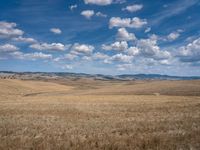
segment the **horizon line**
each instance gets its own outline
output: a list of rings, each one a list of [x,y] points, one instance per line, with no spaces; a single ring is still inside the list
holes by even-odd
[[[176,75],[162,74],[154,73],[156,74],[152,73],[137,73],[133,74],[135,73],[131,74],[129,73],[119,74],[113,75],[109,74],[93,73],[76,72],[70,72],[58,71],[52,72],[54,71],[10,71],[0,70],[0,74],[1,72],[5,72],[20,73],[64,73],[79,74],[94,75],[100,75],[109,76],[113,76],[128,75],[158,75],[162,76],[177,77],[200,77],[200,76],[186,76]]]

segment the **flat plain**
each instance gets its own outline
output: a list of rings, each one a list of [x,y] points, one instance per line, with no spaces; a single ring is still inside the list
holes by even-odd
[[[118,149],[123,150],[127,149],[144,150],[148,149],[167,150],[200,150],[200,80],[182,81],[106,81],[84,79],[72,80],[49,80],[45,81],[35,80],[0,79],[0,149],[5,150],[27,149],[42,150],[54,150],[58,149],[62,150],[69,149]]]

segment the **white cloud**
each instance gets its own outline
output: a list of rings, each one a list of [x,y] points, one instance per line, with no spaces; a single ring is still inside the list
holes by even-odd
[[[113,61],[114,61],[126,63],[131,63],[133,59],[133,56],[125,55],[121,53],[114,55],[108,60]]]
[[[167,38],[168,40],[173,41],[177,39],[180,35],[180,33],[178,32],[173,32],[171,33],[167,36]]]
[[[133,64],[121,64],[117,65],[117,70],[121,71],[128,70],[129,68],[129,70],[133,68],[134,67]]]
[[[72,11],[78,7],[76,3],[75,5],[68,6],[70,7],[68,8]]]
[[[73,66],[72,65],[68,65],[66,64],[61,67],[61,68],[65,70],[69,70],[73,69]]]
[[[110,50],[123,51],[127,49],[128,47],[128,45],[126,41],[118,41],[113,43],[109,45],[107,45],[103,44],[102,47],[103,50]]]
[[[109,5],[114,1],[112,0],[84,0],[85,4],[89,4],[102,5],[102,6],[105,5]]]
[[[111,3],[116,4],[121,4],[126,2],[126,0],[84,0],[85,4],[90,4],[103,6],[113,4]]]
[[[155,34],[152,34],[149,36],[150,40],[156,41],[160,39],[163,39],[161,38]]]
[[[11,52],[19,50],[19,48],[14,45],[8,44],[3,44],[5,45],[0,45],[0,52]]]
[[[51,28],[50,31],[55,34],[61,34],[63,32],[58,28]]]
[[[65,54],[64,57],[64,59],[71,60],[75,60],[73,59],[77,58],[77,56],[73,54],[68,53],[70,54]]]
[[[81,15],[88,19],[89,19],[95,14],[93,10],[85,10],[81,12]]]
[[[145,33],[147,33],[151,31],[151,27],[149,27],[145,29]]]
[[[129,18],[124,18],[116,17],[112,17],[109,22],[109,28],[118,27],[123,27],[136,28],[140,28],[145,25],[147,24],[147,23],[146,19],[141,19],[137,17],[131,18],[133,19]]]
[[[29,43],[36,43],[37,41],[35,39],[31,38],[25,38],[21,36],[15,38],[11,38],[15,41]]]
[[[10,53],[11,56],[17,59],[24,59],[24,53],[20,52],[21,51],[18,51]]]
[[[186,62],[195,62],[200,61],[200,38],[198,38],[196,39],[190,43],[185,46],[183,46],[179,48],[179,52],[178,57],[179,57],[181,61]]]
[[[92,57],[87,56],[83,56],[81,59],[85,61],[91,61],[92,59]]]
[[[167,66],[172,64],[170,63],[174,60],[170,59],[156,60],[153,58],[145,58],[147,59],[140,60],[140,64],[144,65],[145,66],[155,66],[158,65],[156,66],[161,65],[163,66],[163,65]]]
[[[64,55],[54,58],[53,61],[58,62],[64,60],[70,60],[71,61],[78,57],[78,56],[74,54],[69,53],[67,54],[66,54],[63,56]]]
[[[118,29],[117,38],[118,40],[122,40],[126,41],[135,40],[136,38],[134,34],[133,33],[129,33],[125,28],[120,28]]]
[[[167,51],[161,51],[159,46],[157,45],[157,41],[152,39],[142,39],[137,42],[137,47],[141,50],[139,51],[141,56],[149,58],[154,58],[152,59],[158,60],[167,59],[171,57],[171,54]]]
[[[63,51],[67,49],[68,49],[69,45],[64,45],[61,43],[50,43],[52,44],[45,43],[39,44],[41,43],[38,43],[30,45],[31,48],[39,50],[44,50],[59,51]]]
[[[27,59],[35,60],[36,59],[52,59],[52,55],[50,54],[46,54],[39,52],[34,52],[36,53],[32,53],[24,54],[24,58]]]
[[[185,42],[188,42],[186,43],[191,42],[197,38],[199,36],[193,35],[188,37],[185,39]]]
[[[136,4],[132,5],[126,6],[126,8],[122,8],[123,11],[126,11],[124,10],[131,12],[135,12],[140,10],[144,7],[143,6],[142,4]]]
[[[40,52],[30,53],[25,53],[17,51],[10,54],[10,55],[14,57],[14,58],[21,59],[31,60],[42,59],[52,59],[52,55],[50,54],[45,54]]]
[[[97,11],[96,16],[101,17],[102,17],[106,18],[107,16],[107,15],[100,12],[98,12]]]
[[[11,38],[20,36],[24,34],[25,33],[21,30],[20,29],[16,29],[17,24],[15,23],[11,23],[3,21],[0,21],[0,38]]]
[[[109,56],[105,54],[98,52],[93,54],[93,59],[97,60],[101,60],[109,58]]]
[[[91,54],[93,52],[94,48],[92,45],[83,44],[75,43],[71,48],[71,53],[76,55],[81,54]]]
[[[125,0],[114,0],[113,3],[114,4],[122,4],[128,2]]]
[[[170,65],[172,63],[167,59],[163,60],[161,60],[158,62],[162,65]]]
[[[14,28],[18,25],[17,24],[12,22],[0,21],[0,26],[1,28],[5,28],[9,29]]]
[[[61,57],[57,57],[53,59],[54,62],[58,62],[64,58]]]
[[[132,56],[138,55],[140,51],[141,50],[136,47],[132,46],[133,47],[130,47],[126,50],[127,54],[131,55]]]
[[[64,55],[65,56],[60,56],[53,59],[53,61],[57,62],[65,60],[69,60],[72,61],[76,59],[76,58],[79,59],[81,55],[82,57],[83,55],[82,59],[87,60],[85,59],[89,60],[87,59],[92,59],[92,55],[91,55],[94,49],[95,48],[91,45],[83,44],[76,43],[74,44],[70,47],[70,52]],[[85,58],[84,55],[87,55]],[[90,56],[91,58],[88,57]]]

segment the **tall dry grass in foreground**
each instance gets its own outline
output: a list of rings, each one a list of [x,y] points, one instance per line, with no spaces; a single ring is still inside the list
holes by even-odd
[[[37,150],[76,149],[129,149],[144,150],[148,149],[169,150],[175,149],[192,150],[200,150],[200,97],[194,96],[190,96],[136,95],[100,95],[90,94],[80,95],[77,93],[76,95],[64,94],[65,92],[76,89],[70,87],[53,83],[45,83],[33,81],[0,80],[0,149],[4,150],[9,149],[33,149]]]

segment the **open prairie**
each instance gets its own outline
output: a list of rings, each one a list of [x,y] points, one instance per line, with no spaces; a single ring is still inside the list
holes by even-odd
[[[182,81],[104,81],[88,79],[68,80],[45,80],[47,81],[32,80],[0,79],[0,149],[4,150],[9,149],[33,149],[37,150],[74,149],[129,149],[144,150],[149,149],[170,150],[174,149],[191,150],[200,150],[200,80]]]

